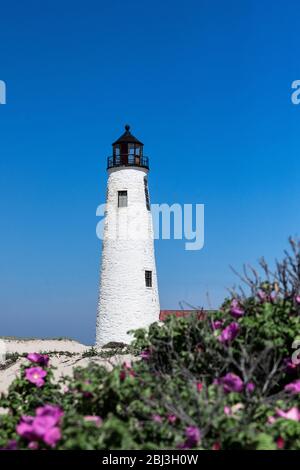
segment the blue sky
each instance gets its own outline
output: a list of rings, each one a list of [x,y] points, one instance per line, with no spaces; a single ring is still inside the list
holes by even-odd
[[[195,305],[207,306],[207,291],[212,306],[217,306],[236,279],[229,269],[230,263],[238,268],[245,262],[255,264],[261,254],[270,260],[281,256],[289,235],[299,234],[299,137],[300,107],[291,103],[291,82],[300,78],[298,46],[300,37],[296,2],[212,0],[92,1],[11,2],[1,4],[0,51],[0,79],[7,83],[7,104],[0,106],[0,208],[1,212],[0,253],[0,335],[33,336],[69,336],[90,344],[94,337],[101,243],[96,237],[96,206],[104,200],[106,180],[106,157],[111,153],[111,144],[123,131],[124,123],[130,123],[134,134],[145,143],[145,152],[151,159],[150,189],[152,203],[205,203],[205,245],[202,251],[185,251],[183,241],[157,241],[156,251],[161,303],[162,308],[177,308],[180,299]]]

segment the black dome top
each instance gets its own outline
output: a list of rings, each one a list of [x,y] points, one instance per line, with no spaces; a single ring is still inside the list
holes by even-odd
[[[125,131],[112,145],[123,143],[135,143],[141,145],[143,145],[143,143],[136,138],[136,137],[131,134],[129,125],[125,125]]]

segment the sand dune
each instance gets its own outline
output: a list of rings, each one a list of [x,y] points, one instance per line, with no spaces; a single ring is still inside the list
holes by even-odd
[[[2,355],[4,349],[9,356],[11,353],[26,354],[32,352],[44,352],[50,354],[50,363],[57,368],[54,372],[54,376],[56,381],[63,376],[72,376],[74,367],[81,366],[86,367],[91,361],[110,369],[116,364],[120,364],[127,360],[132,360],[133,356],[125,354],[116,355],[110,358],[103,358],[98,356],[92,357],[83,357],[83,353],[91,349],[91,346],[87,346],[75,341],[67,339],[27,339],[29,340],[6,338],[0,339]],[[8,361],[0,363],[0,393],[5,393],[14,379],[15,379],[19,372],[21,364],[27,362],[25,357],[21,357],[12,363]],[[101,352],[100,348],[96,351]]]

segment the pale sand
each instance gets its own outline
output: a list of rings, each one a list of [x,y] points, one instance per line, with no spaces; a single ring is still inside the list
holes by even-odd
[[[27,340],[11,339],[0,339],[3,351],[3,341],[7,353],[16,353],[20,354],[34,352],[40,352],[57,353],[51,354],[50,363],[57,368],[54,372],[55,381],[64,376],[72,376],[74,367],[85,367],[92,362],[102,365],[110,370],[115,364],[121,364],[125,361],[129,361],[135,359],[130,355],[116,355],[110,358],[92,357],[83,358],[82,353],[91,349],[91,346],[86,346],[75,341],[66,339],[58,340],[49,340],[31,339]],[[20,358],[15,362],[3,370],[0,370],[0,393],[5,393],[12,382],[19,373],[21,364],[27,362],[25,358]],[[70,357],[66,353],[71,353],[75,355]]]

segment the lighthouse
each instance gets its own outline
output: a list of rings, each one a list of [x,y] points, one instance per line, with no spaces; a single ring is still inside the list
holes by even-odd
[[[107,169],[108,175],[103,237],[101,270],[96,332],[96,346],[103,346],[111,342],[130,343],[131,337],[128,331],[146,327],[159,319],[160,310],[154,249],[154,237],[148,185],[149,159],[143,152],[144,144],[130,133],[130,126],[126,125],[125,130],[121,137],[112,144],[113,154],[107,160]]]

